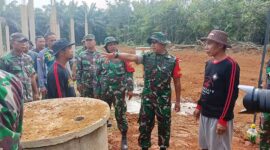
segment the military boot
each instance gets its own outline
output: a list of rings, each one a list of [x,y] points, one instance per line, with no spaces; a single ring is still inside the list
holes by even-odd
[[[126,132],[122,132],[122,137],[121,146],[121,150],[128,150],[127,137],[127,133]]]

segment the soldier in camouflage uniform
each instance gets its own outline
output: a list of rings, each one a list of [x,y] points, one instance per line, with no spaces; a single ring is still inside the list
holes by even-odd
[[[30,41],[28,41],[28,43],[25,49],[24,53],[30,56],[31,56],[32,60],[34,63],[34,68],[37,73],[37,61],[38,53],[34,51],[31,50]]]
[[[20,139],[22,131],[23,109],[23,96],[22,85],[19,79],[15,77],[15,76],[4,71],[0,70],[0,102],[1,100],[0,107],[0,112],[1,110],[0,117],[0,149],[7,150],[16,150],[20,149]]]
[[[166,46],[169,42],[166,37],[162,32],[155,32],[149,37],[147,41],[151,46],[153,48],[153,52],[146,53],[141,56],[133,55],[134,54],[118,53],[102,54],[109,59],[118,58],[122,60],[129,61],[133,61],[144,65],[144,88],[142,94],[142,99],[140,112],[139,117],[139,129],[140,133],[139,140],[139,144],[143,150],[147,150],[151,145],[151,133],[155,123],[155,116],[157,117],[158,123],[158,143],[161,150],[163,150],[169,147],[170,132],[171,116],[171,86],[170,88],[171,78],[175,79],[174,80],[176,95],[176,99],[175,110],[176,112],[180,111],[180,94],[181,88],[180,79],[181,75],[180,71],[179,60],[173,56],[169,55],[167,49],[166,51]]]
[[[261,123],[260,130],[261,128],[260,139],[260,150],[269,150],[270,148],[270,113],[262,113],[261,116]],[[266,67],[266,88],[269,89],[270,89],[270,60],[269,60]]]
[[[31,57],[23,52],[27,46],[28,39],[22,34],[20,33],[13,33],[11,36],[11,40],[12,48],[11,52],[8,53],[2,57],[1,56],[0,63],[0,69],[1,69],[8,72],[13,74],[19,78],[22,82],[23,86],[23,92],[24,102],[28,102],[39,99],[38,90],[36,82],[36,74],[33,66],[33,62]]]
[[[93,34],[89,34],[84,37],[86,50],[80,53],[77,59],[76,79],[77,81],[77,88],[80,93],[82,97],[89,97],[93,98],[98,96],[93,93],[97,93],[93,91],[96,89],[93,85],[97,85],[96,82],[97,82],[96,79],[95,74],[96,76],[96,62],[97,60],[100,56],[99,52],[96,51],[96,44],[95,37]]]
[[[83,46],[75,51],[75,56],[70,62],[71,67],[72,65],[72,73],[73,77],[72,75],[73,80],[76,80],[76,73],[77,67],[77,63],[79,56],[79,54],[85,50],[86,50],[85,45],[85,39],[84,41],[85,36],[81,42]]]
[[[100,58],[97,63],[97,75],[95,76],[99,78],[100,91],[99,95],[102,100],[106,101],[111,108],[113,102],[115,111],[115,116],[117,123],[118,127],[122,134],[122,140],[121,149],[124,150],[128,148],[127,143],[127,135],[128,125],[127,121],[126,116],[127,107],[125,99],[125,93],[128,93],[130,99],[133,93],[133,75],[134,69],[129,62],[127,62],[117,59],[113,59],[106,62],[106,58]],[[118,47],[117,49],[118,41],[113,37],[106,37],[104,42],[105,44],[104,49],[109,53],[113,53],[118,52]]]
[[[85,50],[86,50],[85,44],[85,40],[86,36],[84,36],[84,37],[81,43],[82,43],[82,47],[81,48],[76,50],[75,52],[75,56],[76,58],[79,57],[80,53],[84,51]]]
[[[53,54],[53,50],[51,48],[53,44],[56,40],[56,36],[54,33],[50,32],[48,33],[46,33],[45,37],[46,45],[47,47],[39,52],[38,56],[37,61],[38,77],[40,90],[42,94],[42,97],[45,98],[47,97],[47,77],[48,69],[51,67],[55,60],[55,58]]]

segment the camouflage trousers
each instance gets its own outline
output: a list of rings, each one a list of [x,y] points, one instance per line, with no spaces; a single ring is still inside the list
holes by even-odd
[[[269,150],[270,148],[270,113],[263,113],[261,114],[260,127],[261,130],[260,135],[260,150]]]
[[[147,148],[151,147],[151,133],[154,127],[155,123],[155,116],[156,116],[158,123],[158,145],[161,146],[169,147],[170,134],[171,116],[171,105],[170,98],[166,96],[143,96],[142,99],[141,106],[138,123],[139,123],[139,131],[140,133],[138,141],[140,146],[143,148]]]
[[[1,130],[0,139],[0,145],[1,145],[0,149],[7,150],[16,150],[21,149],[20,146],[20,138],[21,134],[15,131],[13,131],[11,130],[1,123],[0,126],[0,132]],[[10,128],[12,128],[11,126]]]
[[[112,103],[114,106],[115,112],[115,116],[117,123],[118,129],[123,133],[127,132],[128,128],[128,124],[126,115],[127,107],[125,99],[125,91],[118,90],[114,90],[114,91],[109,90],[102,93],[100,97],[100,98],[106,102],[107,102],[111,109]]]

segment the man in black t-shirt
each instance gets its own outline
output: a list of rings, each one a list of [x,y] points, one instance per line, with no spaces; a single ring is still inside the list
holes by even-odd
[[[71,46],[75,44],[69,42],[65,39],[60,39],[54,43],[52,47],[53,53],[56,59],[54,63],[51,68],[49,68],[47,79],[48,89],[48,98],[55,98],[72,97],[76,97],[75,91],[74,88],[74,84],[71,76],[69,72],[65,66],[68,61],[73,58],[73,51],[71,47]]]
[[[199,138],[199,144],[202,149],[215,150],[231,150],[231,145],[233,129],[233,120],[234,116],[233,111],[238,95],[238,89],[240,69],[238,64],[233,59],[226,55],[226,49],[231,47],[227,42],[227,34],[223,31],[218,30],[214,30],[209,33],[208,37],[202,39],[205,43],[205,50],[208,55],[214,58],[206,62],[204,81],[201,96],[194,114],[197,119],[200,117]]]

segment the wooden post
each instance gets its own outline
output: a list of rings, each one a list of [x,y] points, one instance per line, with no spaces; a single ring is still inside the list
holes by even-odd
[[[55,3],[55,0],[51,0],[51,4],[52,8],[50,20],[50,31],[55,33],[58,40],[60,37],[60,29],[59,24],[57,20],[57,15]]]
[[[75,26],[74,19],[72,16],[70,19],[70,40],[73,44],[75,41],[75,32],[74,28]],[[75,49],[75,45],[72,46],[73,50],[74,50],[75,50]],[[74,52],[75,55],[75,51]]]
[[[30,36],[29,40],[30,39],[34,45],[35,43],[35,37],[36,33],[35,30],[35,17],[34,4],[34,0],[27,0],[29,1],[28,4],[28,13],[29,17],[28,15],[29,19],[28,17],[29,21]]]
[[[1,56],[4,52],[3,43],[3,37],[2,26],[2,22],[0,17],[0,54]]]
[[[61,37],[61,36],[60,23],[59,25],[58,21],[56,26],[57,28],[55,33],[56,33],[57,40],[58,39],[62,38]]]
[[[75,14],[74,10],[70,10],[71,11],[70,14],[70,41],[73,43],[75,43],[75,27],[74,16],[74,12]],[[75,61],[72,67],[71,65],[70,72],[71,76],[74,77],[75,77],[76,73],[76,69],[75,67],[76,63]],[[75,5],[74,0],[71,2],[70,2],[69,6],[70,4],[70,7],[68,7],[72,9],[74,6]],[[75,55],[75,45],[72,45],[73,53],[74,57]]]
[[[21,9],[21,29],[23,34],[27,37],[29,37],[28,21],[28,17],[27,10],[26,1],[24,0],[22,0]]]
[[[5,31],[6,35],[6,51],[9,52],[10,50],[10,39],[9,35],[10,35],[9,31],[9,27],[6,23],[5,28],[6,33]]]
[[[85,35],[89,34],[88,33],[88,24],[87,13],[87,9],[85,9]]]

